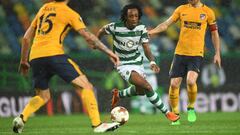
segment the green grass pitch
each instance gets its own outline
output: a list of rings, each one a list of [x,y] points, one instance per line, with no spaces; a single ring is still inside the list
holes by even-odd
[[[195,123],[191,123],[187,122],[187,114],[181,114],[181,126],[171,126],[169,121],[161,114],[152,115],[148,115],[134,114],[130,113],[130,118],[128,122],[124,125],[114,132],[102,133],[108,135],[240,135],[240,112],[232,113],[222,113],[209,113],[197,114],[197,120]],[[23,135],[87,135],[94,134],[90,125],[88,117],[79,113],[74,115],[56,115],[51,117],[45,116],[37,116],[30,118],[25,126],[24,130]],[[13,118],[0,118],[0,135],[13,135],[11,127],[12,121]],[[102,115],[102,119],[106,118],[106,115]]]

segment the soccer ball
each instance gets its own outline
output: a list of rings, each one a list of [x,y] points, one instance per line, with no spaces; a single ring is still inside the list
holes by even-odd
[[[129,114],[127,109],[121,106],[118,106],[114,108],[111,110],[111,120],[114,122],[119,122],[121,126],[122,125],[124,124],[128,121],[129,117]]]

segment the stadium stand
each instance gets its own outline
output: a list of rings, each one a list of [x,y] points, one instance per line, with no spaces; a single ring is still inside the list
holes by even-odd
[[[20,42],[24,32],[36,13],[38,8],[46,2],[51,0],[0,0],[0,54],[15,54],[18,56],[20,53]],[[203,0],[204,4],[205,3],[214,9],[216,13],[221,39],[222,48],[225,53],[232,51],[239,51],[240,31],[240,2],[237,0]],[[136,0],[109,0],[105,1],[99,0],[88,0],[87,2],[83,0],[72,0],[69,4],[73,9],[80,13],[85,22],[89,27],[91,31],[96,32],[102,25],[112,21],[116,21],[119,16],[121,7],[129,2],[136,2]],[[167,18],[166,17],[170,16],[174,9],[179,5],[184,3],[184,1],[168,0],[138,0],[137,2],[142,6],[144,10],[143,23],[147,24],[150,28],[156,26],[160,22]],[[161,34],[160,38],[155,39],[151,40],[156,44],[160,44],[160,52],[169,51],[173,51],[177,40],[178,34],[179,29],[177,25],[173,25],[166,33]],[[70,34],[65,41],[66,50],[76,51],[83,50],[89,50],[84,42],[81,37],[77,37],[75,33],[70,33]],[[211,49],[211,39],[208,32],[206,39],[207,48]],[[110,37],[103,42],[110,44],[111,42]]]

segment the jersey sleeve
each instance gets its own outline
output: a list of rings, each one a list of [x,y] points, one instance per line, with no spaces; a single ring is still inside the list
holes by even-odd
[[[87,28],[86,27],[81,17],[78,13],[74,12],[71,12],[70,15],[69,19],[70,17],[70,23],[69,21],[70,25],[75,29],[73,30],[78,30],[83,28]]]
[[[44,8],[45,8],[47,4],[44,5],[40,8],[38,12],[32,21],[30,26],[36,28],[37,26],[37,22],[39,17],[42,13]]]
[[[176,9],[175,10],[171,16],[170,18],[175,22],[180,18],[180,16],[181,6],[180,6]]]
[[[32,21],[30,26],[36,28],[37,27],[37,23],[39,14],[41,14],[42,9],[45,8],[45,4],[44,6],[40,8],[38,12]]]
[[[113,36],[114,30],[113,32],[115,23],[110,23],[106,25],[105,24],[104,29],[107,34],[112,34]]]
[[[210,25],[216,24],[216,18],[214,13],[213,10],[209,9],[207,22],[209,26]]]
[[[145,26],[144,27],[144,28],[142,32],[141,39],[141,43],[148,43],[149,42],[149,38],[147,30]]]
[[[36,15],[31,23],[31,25],[29,26],[36,28],[37,26],[37,17],[38,19],[37,15]]]

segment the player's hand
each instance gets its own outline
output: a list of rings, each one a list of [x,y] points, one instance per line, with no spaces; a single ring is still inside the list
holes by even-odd
[[[149,38],[152,38],[153,36],[152,31],[151,33],[152,28],[148,27],[150,28],[147,28],[147,33]]]
[[[153,38],[156,37],[158,32],[155,31],[157,30],[150,28],[148,28],[147,31],[149,38]]]
[[[154,62],[152,63],[150,63],[151,71],[152,69],[155,73],[159,73],[160,71],[160,67]]]
[[[215,63],[213,64],[215,64],[219,67],[217,68],[221,68],[221,59],[220,54],[215,54],[213,62]]]
[[[151,40],[153,36],[153,35],[148,31],[148,36]]]
[[[119,58],[116,54],[112,53],[108,56],[110,56],[110,60],[113,62],[114,66],[115,67],[119,65],[120,63],[120,62]]]
[[[24,76],[26,76],[28,73],[30,66],[28,62],[26,61],[27,62],[21,61],[19,67],[19,69],[18,69],[20,73]]]

